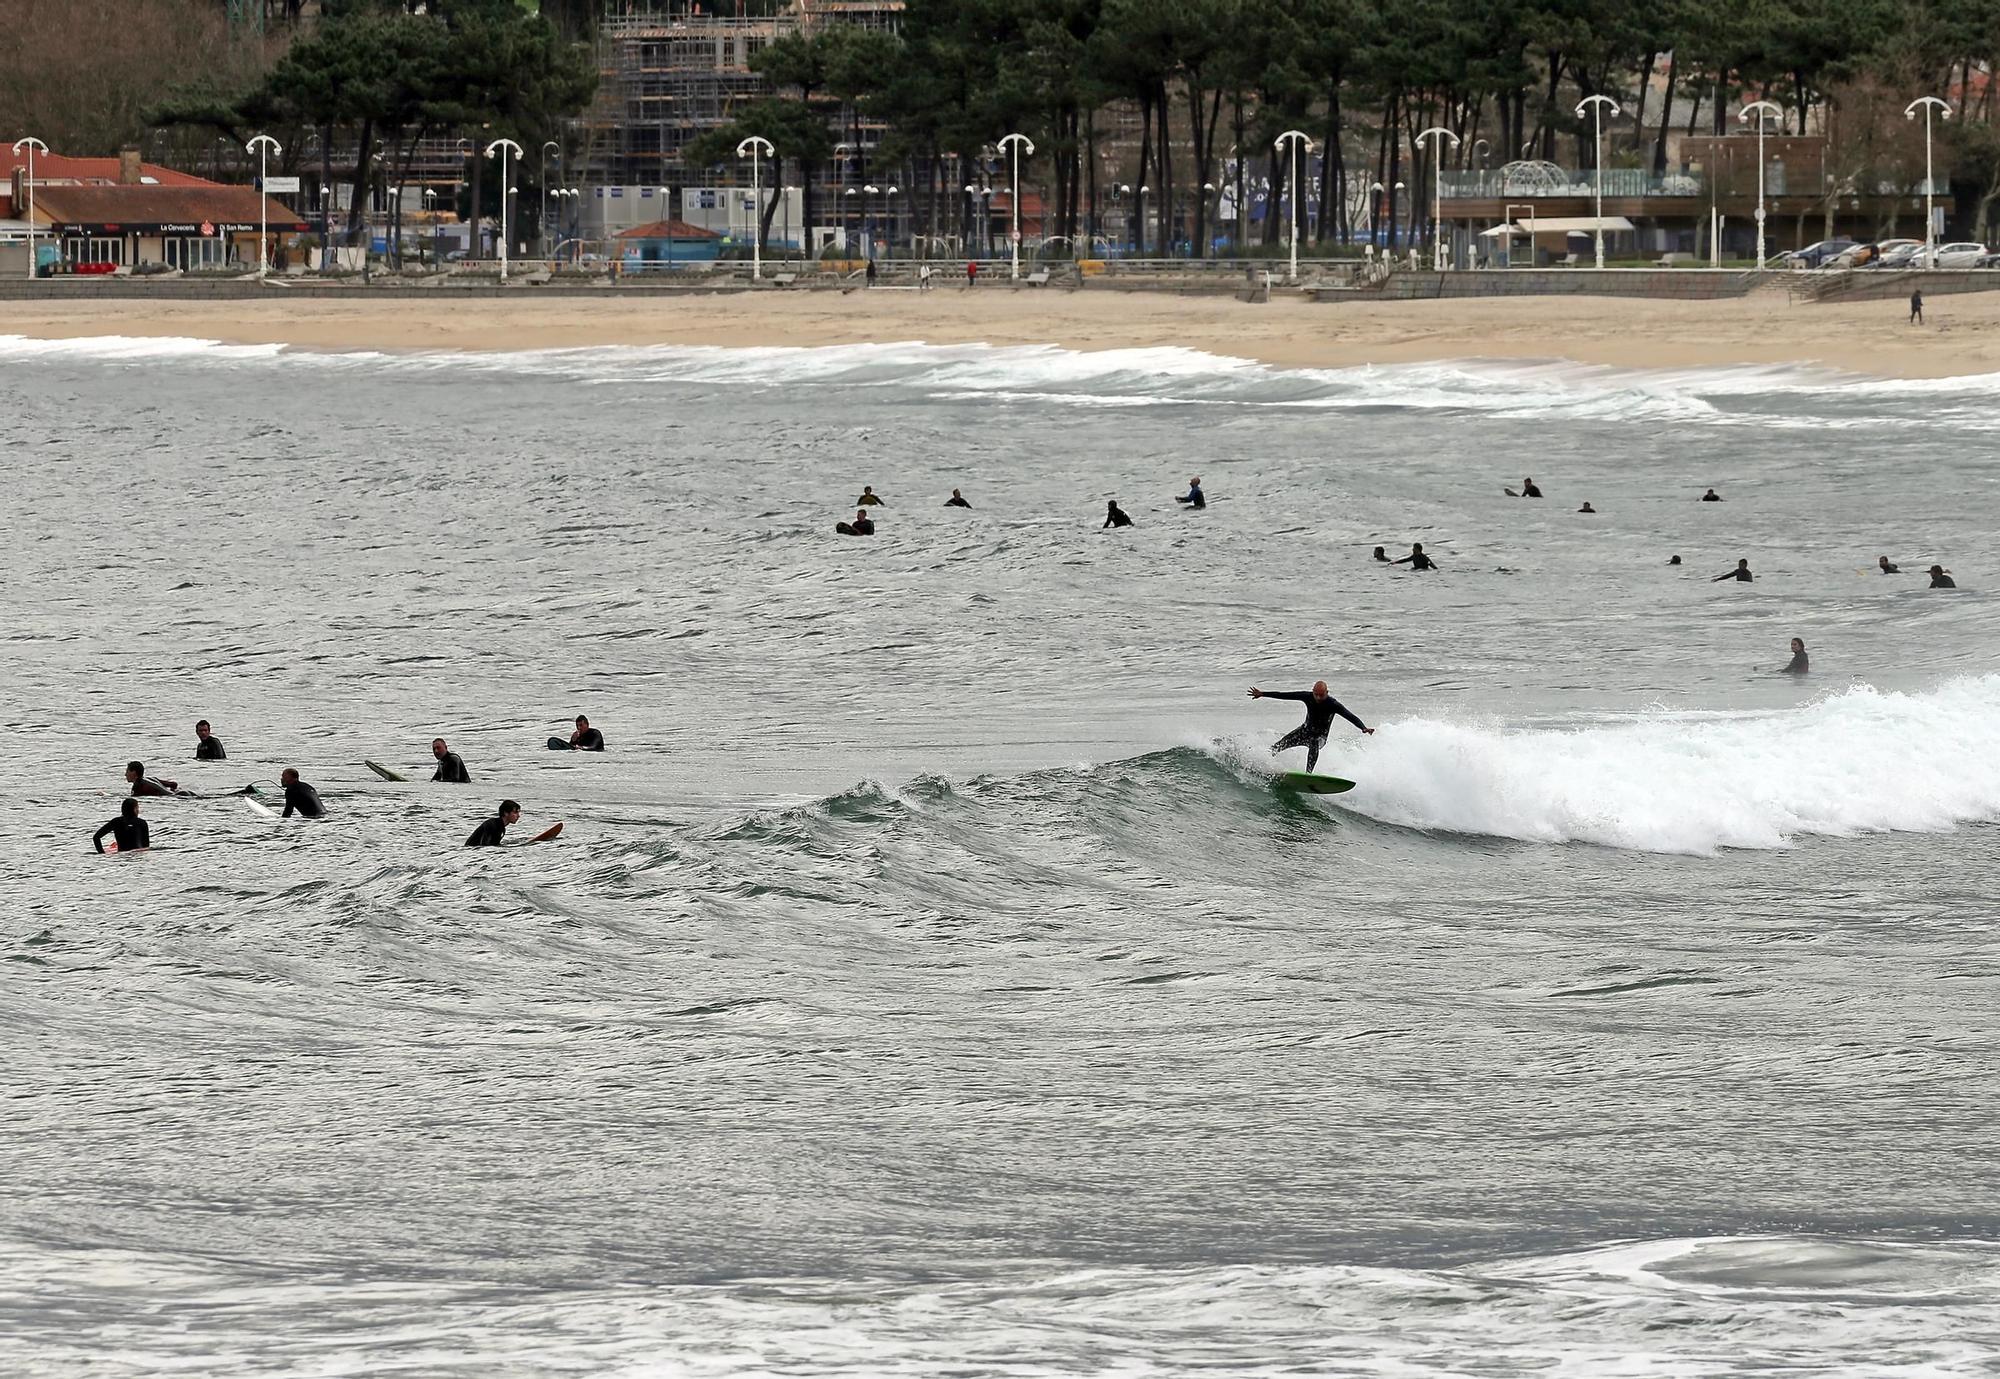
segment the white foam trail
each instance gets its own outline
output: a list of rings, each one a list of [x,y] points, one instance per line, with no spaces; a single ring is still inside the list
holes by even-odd
[[[1421,829],[1545,842],[1585,842],[1652,852],[1710,854],[1725,848],[1780,848],[1806,835],[1848,836],[1887,831],[1941,832],[1968,822],[2000,819],[2000,674],[1957,679],[1923,693],[1897,693],[1860,687],[1788,712],[1716,719],[1668,716],[1608,726],[1518,732],[1424,719],[1395,723],[1349,750],[1360,789],[1338,799],[1339,806],[1385,822]]]
[[[134,337],[110,335],[55,339],[42,339],[0,334],[0,357],[31,358],[72,358],[127,361],[145,359],[209,359],[244,362],[277,358],[287,347],[275,344],[233,345],[210,339],[187,337]]]

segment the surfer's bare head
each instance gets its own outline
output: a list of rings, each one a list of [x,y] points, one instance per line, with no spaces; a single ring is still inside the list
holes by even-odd
[[[1316,697],[1326,697],[1329,692],[1328,687],[1325,681],[1321,680],[1314,683],[1312,690]]]

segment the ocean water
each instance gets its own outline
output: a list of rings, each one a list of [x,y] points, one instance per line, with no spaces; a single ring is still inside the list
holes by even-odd
[[[326,355],[180,341],[1,342],[7,449],[0,715],[17,755],[0,785],[0,1374],[70,1376],[919,1376],[1991,1374],[2000,1362],[2000,1175],[1994,1157],[2000,700],[1993,607],[2000,379],[1897,383],[1775,369],[1672,374],[1476,364],[1289,374],[1192,352],[922,347]],[[157,848],[107,860],[88,849],[130,759],[216,795],[297,766],[327,799],[327,821],[274,823],[228,797],[145,802]],[[1269,746],[1300,714],[1244,695],[1324,679],[1378,734],[1338,727],[1321,767],[1360,782],[1335,799],[1276,790]],[[567,831],[552,845],[469,854],[459,842],[504,794]],[[887,498],[873,541],[833,535],[864,483]],[[577,712],[607,733],[602,757],[545,750]],[[466,756],[472,787],[425,783],[433,735]],[[1369,558],[1415,540],[1444,568],[1416,575]],[[226,764],[191,762],[198,717],[229,744]],[[1773,675],[1796,634],[1814,657],[1805,680]],[[1194,473],[1212,500],[1198,515],[1171,502]],[[1746,556],[1755,584],[1709,582]],[[1098,530],[1112,496],[1137,525]]]

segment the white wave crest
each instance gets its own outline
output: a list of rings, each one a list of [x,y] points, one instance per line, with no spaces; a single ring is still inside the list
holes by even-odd
[[[1892,831],[1940,832],[1968,822],[2000,819],[2000,674],[1956,679],[1924,693],[1887,692],[1861,687],[1785,712],[1722,718],[1670,716],[1576,729],[1517,731],[1421,719],[1392,724],[1357,746],[1351,772],[1362,787],[1338,800],[1342,807],[1387,823],[1429,830],[1546,842],[1584,842],[1651,852],[1709,854],[1725,848],[1777,849],[1807,835],[1843,836]]]

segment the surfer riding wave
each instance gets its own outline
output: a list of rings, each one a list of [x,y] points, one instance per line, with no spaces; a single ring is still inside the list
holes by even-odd
[[[1308,692],[1266,692],[1254,687],[1247,694],[1254,699],[1268,698],[1300,702],[1305,705],[1307,716],[1305,722],[1273,744],[1272,751],[1277,753],[1299,746],[1307,747],[1306,771],[1311,774],[1326,743],[1334,716],[1343,717],[1366,735],[1375,732],[1329,693],[1326,681],[1317,681]]]

